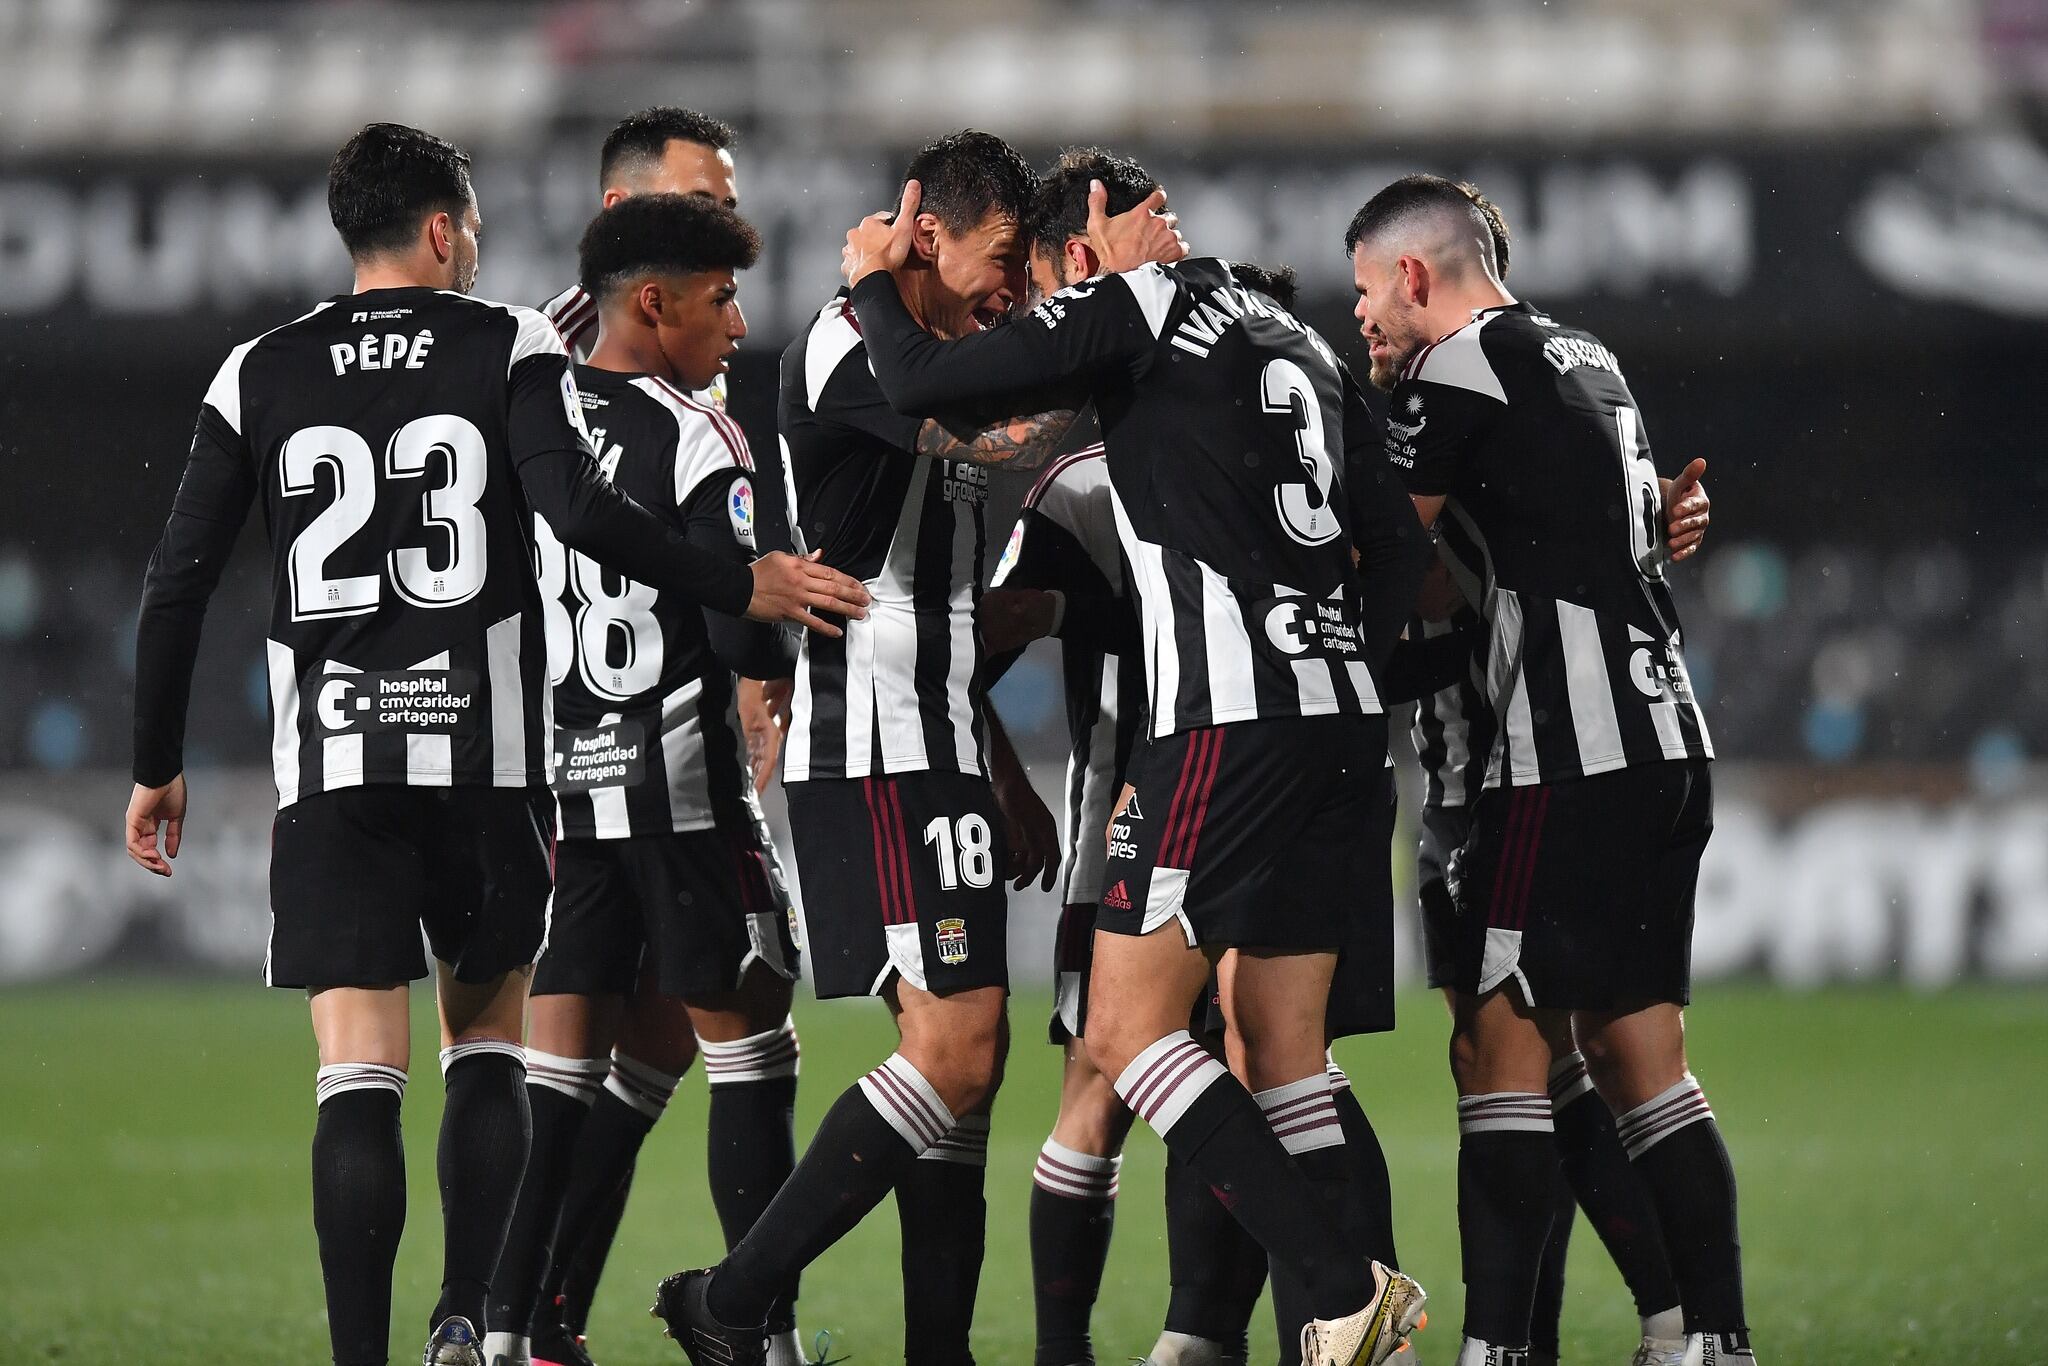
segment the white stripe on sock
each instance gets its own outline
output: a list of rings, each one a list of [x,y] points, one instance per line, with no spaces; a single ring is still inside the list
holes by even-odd
[[[525,1056],[528,1086],[546,1087],[588,1106],[595,1100],[610,1066],[607,1058],[573,1058],[528,1048]]]
[[[1121,1156],[1103,1157],[1074,1150],[1049,1137],[1042,1146],[1034,1171],[1034,1184],[1050,1193],[1068,1198],[1088,1200],[1114,1200],[1118,1192]]]
[[[1617,1134],[1630,1158],[1634,1159],[1671,1134],[1694,1123],[1713,1119],[1713,1114],[1696,1079],[1688,1072],[1676,1083],[1657,1096],[1617,1117]]]
[[[1548,1094],[1504,1092],[1460,1097],[1457,1103],[1460,1134],[1470,1134],[1484,1132],[1554,1132],[1554,1124]]]
[[[1328,1071],[1320,1071],[1295,1081],[1257,1092],[1254,1096],[1273,1131],[1290,1155],[1343,1145],[1344,1137],[1332,1096]]]
[[[729,1042],[699,1041],[708,1085],[715,1086],[798,1076],[800,1047],[793,1019],[786,1019],[782,1026]]]
[[[383,1089],[395,1092],[402,1102],[407,1082],[407,1073],[401,1069],[370,1063],[339,1063],[320,1066],[316,1073],[316,1105],[324,1104],[335,1096],[349,1091]]]
[[[913,1064],[899,1054],[893,1054],[857,1083],[871,1105],[920,1157],[955,1127],[956,1121],[934,1089]]]
[[[1582,1053],[1576,1051],[1553,1062],[1548,1075],[1548,1090],[1553,1112],[1560,1111],[1594,1088]]]
[[[468,1058],[495,1054],[507,1056],[524,1065],[525,1049],[519,1044],[511,1041],[492,1039],[478,1039],[460,1042],[439,1050],[440,1069],[445,1077],[453,1066]]]
[[[1209,1086],[1229,1076],[1226,1068],[1196,1043],[1186,1030],[1163,1036],[1138,1054],[1117,1079],[1114,1087],[1121,1098],[1163,1137]]]
[[[680,1076],[666,1073],[614,1049],[608,1073],[604,1081],[605,1090],[652,1121],[660,1118],[680,1081]]]
[[[1335,1060],[1333,1052],[1326,1049],[1326,1072],[1330,1081],[1330,1086],[1333,1093],[1351,1089],[1351,1080]]]

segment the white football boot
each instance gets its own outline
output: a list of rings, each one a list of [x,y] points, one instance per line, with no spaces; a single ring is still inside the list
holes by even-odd
[[[1372,1300],[1358,1312],[1333,1321],[1311,1319],[1302,1329],[1301,1354],[1303,1366],[1380,1366],[1405,1346],[1409,1334],[1423,1325],[1426,1293],[1413,1278],[1375,1262],[1371,1262],[1375,1291]]]
[[[1756,1359],[1747,1332],[1735,1333],[1695,1333],[1688,1335],[1684,1354],[1680,1359],[1680,1366],[1755,1366]]]

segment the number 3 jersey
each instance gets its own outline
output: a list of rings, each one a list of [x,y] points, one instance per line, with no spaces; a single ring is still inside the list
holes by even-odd
[[[757,816],[731,672],[714,651],[707,611],[616,573],[584,553],[565,551],[541,519],[536,519],[537,564],[547,613],[547,648],[554,706],[548,778],[557,798],[559,833],[564,837],[618,838],[720,827],[745,828]],[[599,466],[620,490],[675,525],[695,544],[743,563],[754,558],[755,530],[751,455],[738,425],[717,410],[657,378],[577,366],[574,375]],[[718,616],[717,627],[773,652],[781,637],[775,627]]]
[[[365,784],[529,786],[543,781],[545,653],[527,504],[517,471],[526,460],[585,448],[580,416],[561,338],[539,313],[426,288],[398,288],[341,296],[231,352],[208,389],[167,537],[151,563],[149,596],[203,606],[249,504],[260,498],[273,547],[273,599],[265,649],[280,807],[316,793]],[[198,634],[193,626],[160,677],[138,677],[138,776],[164,781],[181,766],[184,701]]]
[[[1486,786],[1536,784],[1664,760],[1713,757],[1707,729],[1686,673],[1678,613],[1663,572],[1665,533],[1661,490],[1644,427],[1614,355],[1588,333],[1562,326],[1526,302],[1477,311],[1470,323],[1416,354],[1391,396],[1387,449],[1414,494],[1446,496],[1437,524],[1440,545],[1467,600],[1480,606],[1488,626],[1480,664],[1481,692],[1496,726],[1485,771]]]

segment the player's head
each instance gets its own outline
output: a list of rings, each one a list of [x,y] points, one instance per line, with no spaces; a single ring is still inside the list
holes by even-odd
[[[1367,202],[1352,219],[1344,239],[1359,299],[1354,311],[1370,350],[1372,383],[1390,389],[1413,353],[1462,322],[1473,307],[1507,297],[1501,283],[1507,243],[1506,226],[1498,211],[1472,188],[1435,175],[1417,174],[1398,179]]]
[[[1136,161],[1096,147],[1071,147],[1062,151],[1040,180],[1025,227],[1029,239],[1031,278],[1034,294],[1047,295],[1100,273],[1100,263],[1087,241],[1091,181],[1102,181],[1107,194],[1106,213],[1112,216],[1132,210],[1158,187],[1158,182]]]
[[[726,123],[691,109],[660,105],[627,116],[607,135],[600,156],[600,183],[604,208],[630,195],[645,193],[697,194],[731,209],[738,206],[733,149],[738,137]]]
[[[469,292],[477,274],[480,219],[469,176],[470,158],[461,148],[421,130],[394,123],[371,123],[341,146],[330,164],[328,198],[330,217],[354,262],[400,261],[440,287]]]
[[[934,333],[955,338],[997,324],[1026,294],[1023,222],[1038,180],[1022,157],[1001,138],[978,130],[963,130],[926,145],[911,159],[903,178],[920,182],[921,193],[910,263],[924,272],[919,288],[922,320]]]
[[[1292,266],[1271,267],[1245,262],[1231,262],[1230,272],[1241,284],[1270,298],[1282,308],[1292,311],[1298,292],[1298,274]]]
[[[736,298],[736,272],[753,266],[761,249],[758,232],[733,211],[702,196],[662,193],[633,195],[603,210],[586,229],[579,248],[579,281],[600,306],[600,346],[615,333],[624,337],[640,368],[692,390],[703,388],[725,369],[747,328]]]

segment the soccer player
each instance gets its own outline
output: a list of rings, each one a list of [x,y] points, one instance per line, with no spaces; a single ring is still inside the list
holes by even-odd
[[[563,539],[678,597],[734,614],[837,630],[813,611],[859,613],[865,594],[857,582],[792,556],[764,556],[749,568],[703,550],[615,489],[597,472],[560,337],[539,313],[471,299],[481,223],[463,151],[418,129],[372,123],[343,145],[330,167],[329,211],[355,265],[355,289],[233,350],[208,388],[184,476],[146,578],[137,635],[134,787],[126,816],[128,854],[145,869],[169,877],[187,813],[183,726],[205,608],[251,505],[260,497],[273,543],[273,600],[267,645],[279,806],[273,838],[269,984],[308,990],[319,1056],[312,1198],[335,1361],[343,1366],[386,1361],[392,1269],[406,1206],[399,1112],[409,1055],[408,981],[426,976],[422,928],[435,956],[446,1099],[438,1161],[445,1237],[442,1291],[429,1322],[428,1366],[483,1366],[476,1333],[529,1148],[520,1020],[550,892],[550,801],[544,789],[545,648],[527,508],[542,512]]]
[[[1014,326],[947,341],[918,326],[890,272],[912,247],[920,187],[909,183],[895,217],[875,216],[848,235],[856,283],[851,296],[882,391],[896,410],[914,414],[989,403],[1027,410],[1049,392],[1088,395],[1100,413],[1122,549],[1139,597],[1151,725],[1126,782],[1128,839],[1111,851],[1091,968],[1088,1052],[1122,1097],[1210,1184],[1233,1194],[1233,1211],[1313,1306],[1301,1345],[1307,1362],[1382,1362],[1421,1319],[1422,1291],[1413,1280],[1371,1260],[1340,1227],[1349,1172],[1341,1142],[1289,1154],[1252,1091],[1283,1094],[1323,1122],[1330,1103],[1325,1052],[1326,1000],[1349,897],[1386,896],[1355,833],[1377,822],[1369,794],[1382,788],[1387,736],[1372,677],[1401,629],[1428,546],[1418,523],[1373,450],[1378,437],[1358,391],[1325,341],[1211,259],[1155,264],[1185,254],[1176,232],[1157,217],[1144,255],[1099,252],[1106,274],[1053,295]],[[1216,955],[1238,950],[1224,1005],[1248,1086],[1200,1048],[1185,1027]],[[1157,192],[1135,212],[1142,222],[1165,198]],[[1107,194],[1093,193],[1091,229]]]
[[[987,1121],[1006,1046],[1006,870],[1017,884],[1057,871],[1056,832],[985,701],[975,618],[989,465],[1028,467],[1055,447],[1075,418],[1065,409],[965,435],[892,412],[876,385],[844,293],[827,304],[784,356],[781,420],[798,537],[871,584],[874,610],[827,649],[804,644],[784,769],[815,989],[821,998],[881,995],[896,1019],[902,1046],[834,1103],[796,1170],[750,1233],[715,1271],[682,1272],[661,1283],[656,1309],[695,1361],[760,1362],[763,1322],[787,1284],[893,1189],[903,1227],[905,1359],[914,1366],[971,1360],[968,1337],[983,1248]],[[1036,177],[1002,140],[970,130],[920,150],[909,173],[934,185],[915,281],[921,315],[943,331],[960,335],[999,321],[1024,291],[1021,223]]]
[[[792,653],[780,631],[678,603],[562,548],[543,524],[535,530],[550,621],[555,725],[551,782],[558,800],[557,891],[548,944],[534,975],[534,1049],[528,1051],[534,1146],[492,1302],[492,1363],[589,1361],[540,1294],[551,1242],[561,1262],[625,1176],[678,1080],[678,1056],[645,1045],[668,1039],[684,1061],[700,1039],[712,1095],[708,1141],[713,1197],[730,1243],[738,1240],[794,1165],[793,1112],[799,1044],[788,1014],[797,967],[786,890],[753,793],[735,713],[733,675],[786,674]],[[620,201],[593,220],[580,246],[581,276],[601,308],[598,340],[575,379],[603,471],[644,505],[663,508],[704,549],[743,563],[756,551],[750,451],[735,423],[689,396],[723,371],[746,330],[734,276],[757,258],[759,236],[731,211],[695,195],[647,194]],[[793,1313],[785,1301],[771,1317],[771,1337],[786,1362],[798,1361]],[[612,1050],[624,1024],[643,1047],[632,1055]],[[573,1167],[583,1202],[564,1204]]]
[[[1552,1220],[1555,1153],[1550,1075],[1560,1037],[1572,1037],[1656,1208],[1682,1307],[1686,1344],[1667,1360],[1752,1361],[1742,1296],[1733,1171],[1704,1095],[1685,1065],[1681,1010],[1689,995],[1689,941],[1699,860],[1711,831],[1710,743],[1684,667],[1676,606],[1664,574],[1671,496],[1653,464],[1643,423],[1614,356],[1596,340],[1513,298],[1500,279],[1488,218],[1464,188],[1433,176],[1409,176],[1385,189],[1356,214],[1346,234],[1375,383],[1392,390],[1389,448],[1425,521],[1438,526],[1461,595],[1485,616],[1483,697],[1497,728],[1450,883],[1455,908],[1453,1069],[1460,1093],[1460,1222],[1468,1296],[1462,1364],[1525,1360],[1538,1267]]]

